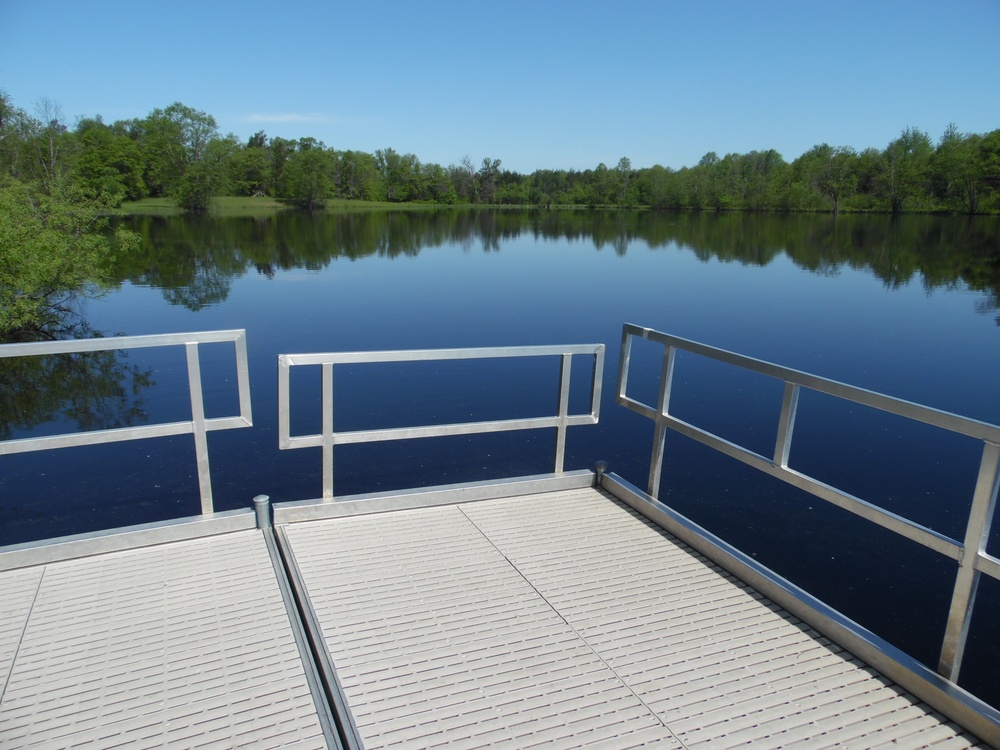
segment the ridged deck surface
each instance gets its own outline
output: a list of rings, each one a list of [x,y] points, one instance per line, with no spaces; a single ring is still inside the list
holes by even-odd
[[[605,494],[590,489],[292,525],[286,533],[365,747],[609,747],[719,748],[724,747],[971,747],[976,741],[848,654]]]
[[[327,747],[263,536],[258,530],[236,533],[0,573],[0,748],[183,748],[284,747],[321,748]]]
[[[365,747],[664,748],[782,747],[971,747],[974,739],[820,636],[616,501],[596,490],[583,490],[289,525],[285,531],[314,614]],[[327,742],[263,535],[252,530],[0,573],[0,748],[220,748],[325,747]]]

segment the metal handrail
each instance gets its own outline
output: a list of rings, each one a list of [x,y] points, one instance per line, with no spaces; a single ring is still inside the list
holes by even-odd
[[[252,427],[252,415],[245,330],[217,331],[104,338],[0,345],[0,358],[53,355],[175,346],[184,345],[186,352],[188,385],[192,414],[192,420],[0,441],[0,455],[5,455],[43,450],[190,434],[194,435],[202,514],[214,513],[207,439],[207,431]],[[198,346],[202,344],[233,342],[235,350],[240,411],[238,416],[206,418],[203,397]]]
[[[617,403],[654,421],[655,429],[647,492],[654,499],[658,496],[667,430],[672,430],[696,440],[727,455],[950,558],[959,564],[937,671],[952,682],[957,682],[981,573],[1000,580],[1000,561],[986,552],[1000,484],[1000,427],[759,360],[628,323],[623,325],[616,398]],[[788,463],[800,391],[802,387],[984,441],[983,452],[964,540],[958,541],[788,467]],[[784,391],[773,457],[764,456],[669,414],[674,366],[678,349],[784,381]],[[657,405],[653,407],[626,395],[633,339],[641,338],[664,346]]]
[[[589,345],[503,347],[483,348],[294,354],[279,354],[279,450],[318,447],[323,449],[323,500],[333,499],[333,445],[476,434],[505,431],[557,428],[554,473],[563,473],[566,428],[570,426],[598,423],[605,347],[602,343]],[[478,359],[521,358],[559,355],[561,364],[560,384],[557,413],[551,416],[380,429],[335,432],[333,428],[333,369],[334,365]],[[320,366],[322,370],[322,433],[295,437],[290,434],[290,369],[294,366]],[[590,412],[583,414],[569,414],[569,401],[571,364],[573,355],[589,355],[594,357],[591,391]]]

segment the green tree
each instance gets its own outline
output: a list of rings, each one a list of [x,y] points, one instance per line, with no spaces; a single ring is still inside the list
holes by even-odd
[[[927,134],[915,128],[906,128],[898,138],[890,143],[882,154],[879,179],[877,185],[880,196],[888,205],[892,213],[900,213],[906,204],[926,197],[930,162],[933,152],[933,147]]]
[[[825,143],[815,146],[796,160],[793,166],[812,190],[816,191],[828,201],[833,213],[839,213],[843,200],[855,191],[858,180],[856,170],[857,154],[849,147],[832,147]]]
[[[39,128],[39,124],[22,109],[15,106],[5,91],[0,90],[0,177],[5,176],[20,178],[27,176],[25,172],[26,144]]]
[[[954,124],[950,124],[942,136],[933,157],[933,176],[938,196],[947,207],[970,214],[978,213],[982,192],[985,186],[984,161],[982,151],[982,137],[974,134],[964,135],[959,132]]]
[[[359,200],[377,200],[383,197],[379,183],[378,167],[373,156],[367,153],[358,151],[345,151],[340,156],[340,178],[339,193],[345,198]]]
[[[296,142],[286,139],[277,137],[272,138],[268,147],[271,173],[270,185],[273,197],[282,197],[286,196],[285,183],[285,169],[291,156],[295,152]]]
[[[127,249],[136,247],[137,239],[133,233],[117,231],[115,244],[106,235],[107,220],[102,216],[109,204],[89,197],[79,188],[61,180],[43,188],[38,184],[11,182],[0,188],[0,340],[11,341],[56,338],[72,328],[73,302],[78,295],[99,295],[110,283],[108,272],[116,244]]]
[[[310,210],[321,208],[334,189],[331,174],[331,155],[322,144],[311,139],[304,139],[297,150],[289,156],[285,172],[286,196],[298,204]]]
[[[489,204],[494,202],[496,197],[496,193],[499,186],[499,177],[501,160],[486,158],[483,159],[482,164],[476,176],[477,189],[476,193],[480,202]]]
[[[235,194],[243,196],[261,196],[266,195],[270,192],[271,166],[268,152],[265,146],[248,145],[233,152],[228,160],[227,168],[228,174],[228,180]]]
[[[476,169],[470,157],[466,154],[461,161],[460,165],[450,165],[448,172],[460,203],[471,203],[477,198]]]
[[[637,179],[638,186],[639,202],[657,209],[677,209],[682,207],[682,179],[673,170],[657,165],[647,169],[641,170]]]
[[[94,195],[120,196],[119,200],[137,200],[145,196],[146,188],[143,179],[142,155],[136,142],[125,135],[117,133],[97,118],[80,119],[75,129],[79,150],[76,162],[76,175],[85,189]]]
[[[421,183],[420,162],[414,154],[399,155],[392,147],[375,151],[375,160],[376,168],[380,176],[385,199],[389,201],[401,201],[425,199]]]
[[[432,163],[422,165],[420,169],[421,183],[424,187],[427,199],[442,204],[452,204],[458,201],[456,190],[448,172],[439,164]]]
[[[634,204],[634,200],[630,192],[633,174],[630,158],[622,156],[616,167],[616,175],[618,183],[618,205],[622,207]]]
[[[203,167],[198,168],[182,183],[188,168],[203,161],[206,157],[210,143],[218,136],[215,119],[210,115],[187,106],[178,101],[163,109],[155,109],[143,120],[133,121],[128,127],[132,135],[138,142],[146,165],[145,180],[150,196],[173,196],[184,208],[191,205],[191,196],[207,191],[209,187],[197,187],[192,184],[193,179],[202,179],[215,174]]]

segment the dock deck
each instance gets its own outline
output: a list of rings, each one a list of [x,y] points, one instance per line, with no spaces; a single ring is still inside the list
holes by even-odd
[[[253,529],[0,572],[4,606],[0,616],[0,747],[444,747],[790,747],[979,747],[977,739],[602,489],[584,488],[276,525],[275,531]],[[330,704],[343,700],[350,714],[333,721]]]

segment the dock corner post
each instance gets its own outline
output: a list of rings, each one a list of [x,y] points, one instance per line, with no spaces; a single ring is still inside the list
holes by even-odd
[[[600,460],[595,463],[595,487],[602,487],[604,476],[608,468],[608,461]]]
[[[271,527],[270,508],[270,499],[268,495],[263,495],[254,496],[253,500],[256,517],[256,525],[258,529],[265,529]]]

